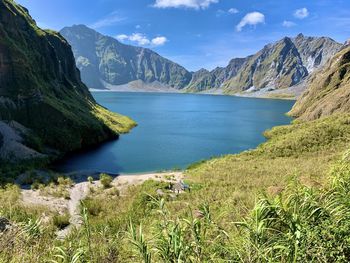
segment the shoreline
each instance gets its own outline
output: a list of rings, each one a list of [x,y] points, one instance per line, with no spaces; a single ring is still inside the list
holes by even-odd
[[[243,98],[251,99],[278,100],[283,100],[296,101],[298,97],[298,96],[283,97],[283,96],[279,97],[278,94],[280,93],[272,93],[270,97],[269,95],[271,94],[265,93],[261,94],[247,93],[243,94],[241,93],[227,94],[223,93],[207,92],[193,92],[171,91],[165,91],[143,90],[107,90],[109,89],[102,90],[94,89],[90,89],[88,90],[92,93],[104,93],[102,92],[111,93],[135,93],[156,94],[172,94],[197,95],[218,96],[236,97]],[[276,96],[272,95],[276,94]]]
[[[57,239],[63,240],[70,234],[72,230],[80,228],[82,224],[82,218],[80,212],[80,205],[83,200],[91,194],[92,189],[102,188],[100,180],[95,180],[91,182],[87,180],[75,182],[75,184],[67,188],[69,194],[69,198],[55,197],[52,195],[46,195],[41,193],[40,190],[36,190],[21,188],[21,197],[23,205],[32,206],[42,206],[60,214],[68,213],[70,218],[68,226],[56,232]],[[140,185],[149,180],[162,181],[172,183],[178,182],[184,178],[184,171],[168,171],[170,172],[152,173],[147,173],[128,175],[118,175],[114,177],[110,188],[115,188],[119,191],[121,195],[125,195],[125,194],[130,186],[135,186]]]

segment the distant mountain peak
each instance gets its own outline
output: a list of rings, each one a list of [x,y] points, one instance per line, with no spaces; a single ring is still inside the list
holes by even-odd
[[[327,37],[308,37],[300,33],[295,37],[285,37],[273,43],[268,44],[255,54],[244,58],[233,58],[226,67],[218,67],[211,71],[203,68],[195,72],[190,72],[176,63],[162,57],[151,49],[126,45],[111,37],[103,35],[84,25],[72,25],[61,30],[61,34],[68,40],[71,45],[84,81],[91,88],[104,89],[106,82],[110,85],[121,85],[137,80],[141,80],[146,83],[156,82],[178,89],[186,89],[194,92],[212,89],[224,89],[228,94],[248,90],[252,87],[256,90],[265,88],[274,89],[287,88],[301,82],[312,72],[321,66],[340,49],[342,45]]]
[[[181,66],[169,60],[164,58],[150,49],[123,44],[113,37],[103,35],[92,29],[84,25],[74,25],[71,27],[66,27],[61,30],[61,34],[66,38],[71,45],[76,59],[78,68],[80,69],[83,81],[87,84],[89,88],[100,89],[105,89],[106,85],[122,85],[137,80],[141,80],[146,83],[158,82],[167,86],[181,89],[187,86],[192,77],[191,73]]]
[[[297,38],[304,38],[305,37],[303,33],[299,33],[296,37]]]
[[[203,74],[199,77],[197,72],[196,78],[193,79],[190,85],[190,90],[200,90],[214,88],[223,88],[225,93],[235,93],[253,89],[257,90],[266,88],[273,89],[287,88],[294,85],[301,83],[311,72],[320,67],[341,48],[340,44],[329,38],[323,37],[307,37],[300,33],[295,38],[285,37],[276,42],[265,45],[262,49],[252,56],[240,59],[232,59],[227,67],[210,72],[210,74]]]

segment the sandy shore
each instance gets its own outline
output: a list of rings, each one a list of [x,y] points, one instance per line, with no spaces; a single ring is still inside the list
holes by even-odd
[[[56,234],[59,239],[63,239],[75,228],[79,228],[82,223],[79,206],[81,201],[85,199],[89,194],[91,187],[101,187],[100,181],[94,181],[92,184],[85,181],[74,184],[74,186],[69,189],[70,198],[68,200],[63,198],[57,198],[50,196],[42,196],[39,191],[23,189],[21,190],[22,196],[22,202],[26,205],[34,206],[33,205],[46,207],[52,211],[62,214],[68,212],[70,216],[70,225]],[[131,185],[139,185],[148,180],[164,181],[169,182],[177,182],[183,179],[183,172],[165,172],[163,173],[154,173],[136,174],[120,175],[115,178],[112,183],[112,186],[118,189],[122,195]]]
[[[136,174],[120,175],[118,176],[114,179],[112,184],[120,190],[123,190],[129,186],[134,185],[138,185],[148,180],[165,181],[170,181],[174,182],[175,181],[179,181],[183,179],[183,172],[166,172],[162,173],[154,173]]]

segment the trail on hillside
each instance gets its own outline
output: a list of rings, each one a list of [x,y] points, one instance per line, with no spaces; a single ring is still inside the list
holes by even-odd
[[[27,190],[25,189],[21,190],[22,196],[22,200],[25,205],[37,205],[46,207],[55,212],[62,214],[68,211],[70,218],[70,224],[64,229],[57,231],[57,239],[65,239],[70,234],[73,229],[77,229],[81,227],[83,223],[80,211],[80,203],[88,196],[91,187],[101,187],[100,181],[94,181],[92,184],[88,182],[77,183],[69,189],[70,199],[68,200],[61,198],[57,198],[50,196],[46,196],[40,195],[40,192],[36,190]],[[183,172],[170,172],[168,173],[157,173],[133,175],[124,175],[118,176],[113,180],[112,185],[118,189],[121,193],[125,193],[130,185],[138,185],[148,180],[165,181],[171,181],[166,177],[170,176],[173,181],[179,181],[183,179]]]

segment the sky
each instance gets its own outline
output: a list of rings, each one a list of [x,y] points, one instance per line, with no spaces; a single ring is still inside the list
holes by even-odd
[[[29,9],[30,13],[40,27],[59,30],[66,26],[77,24],[84,24],[106,35],[114,37],[123,43],[150,48],[163,56],[180,64],[189,70],[193,71],[203,68],[211,70],[218,66],[226,66],[232,58],[248,56],[260,50],[264,45],[278,40],[286,36],[294,36],[300,33],[309,36],[328,36],[340,42],[344,42],[350,38],[350,0],[344,0],[62,0],[58,1],[38,0],[17,0],[18,3]]]

